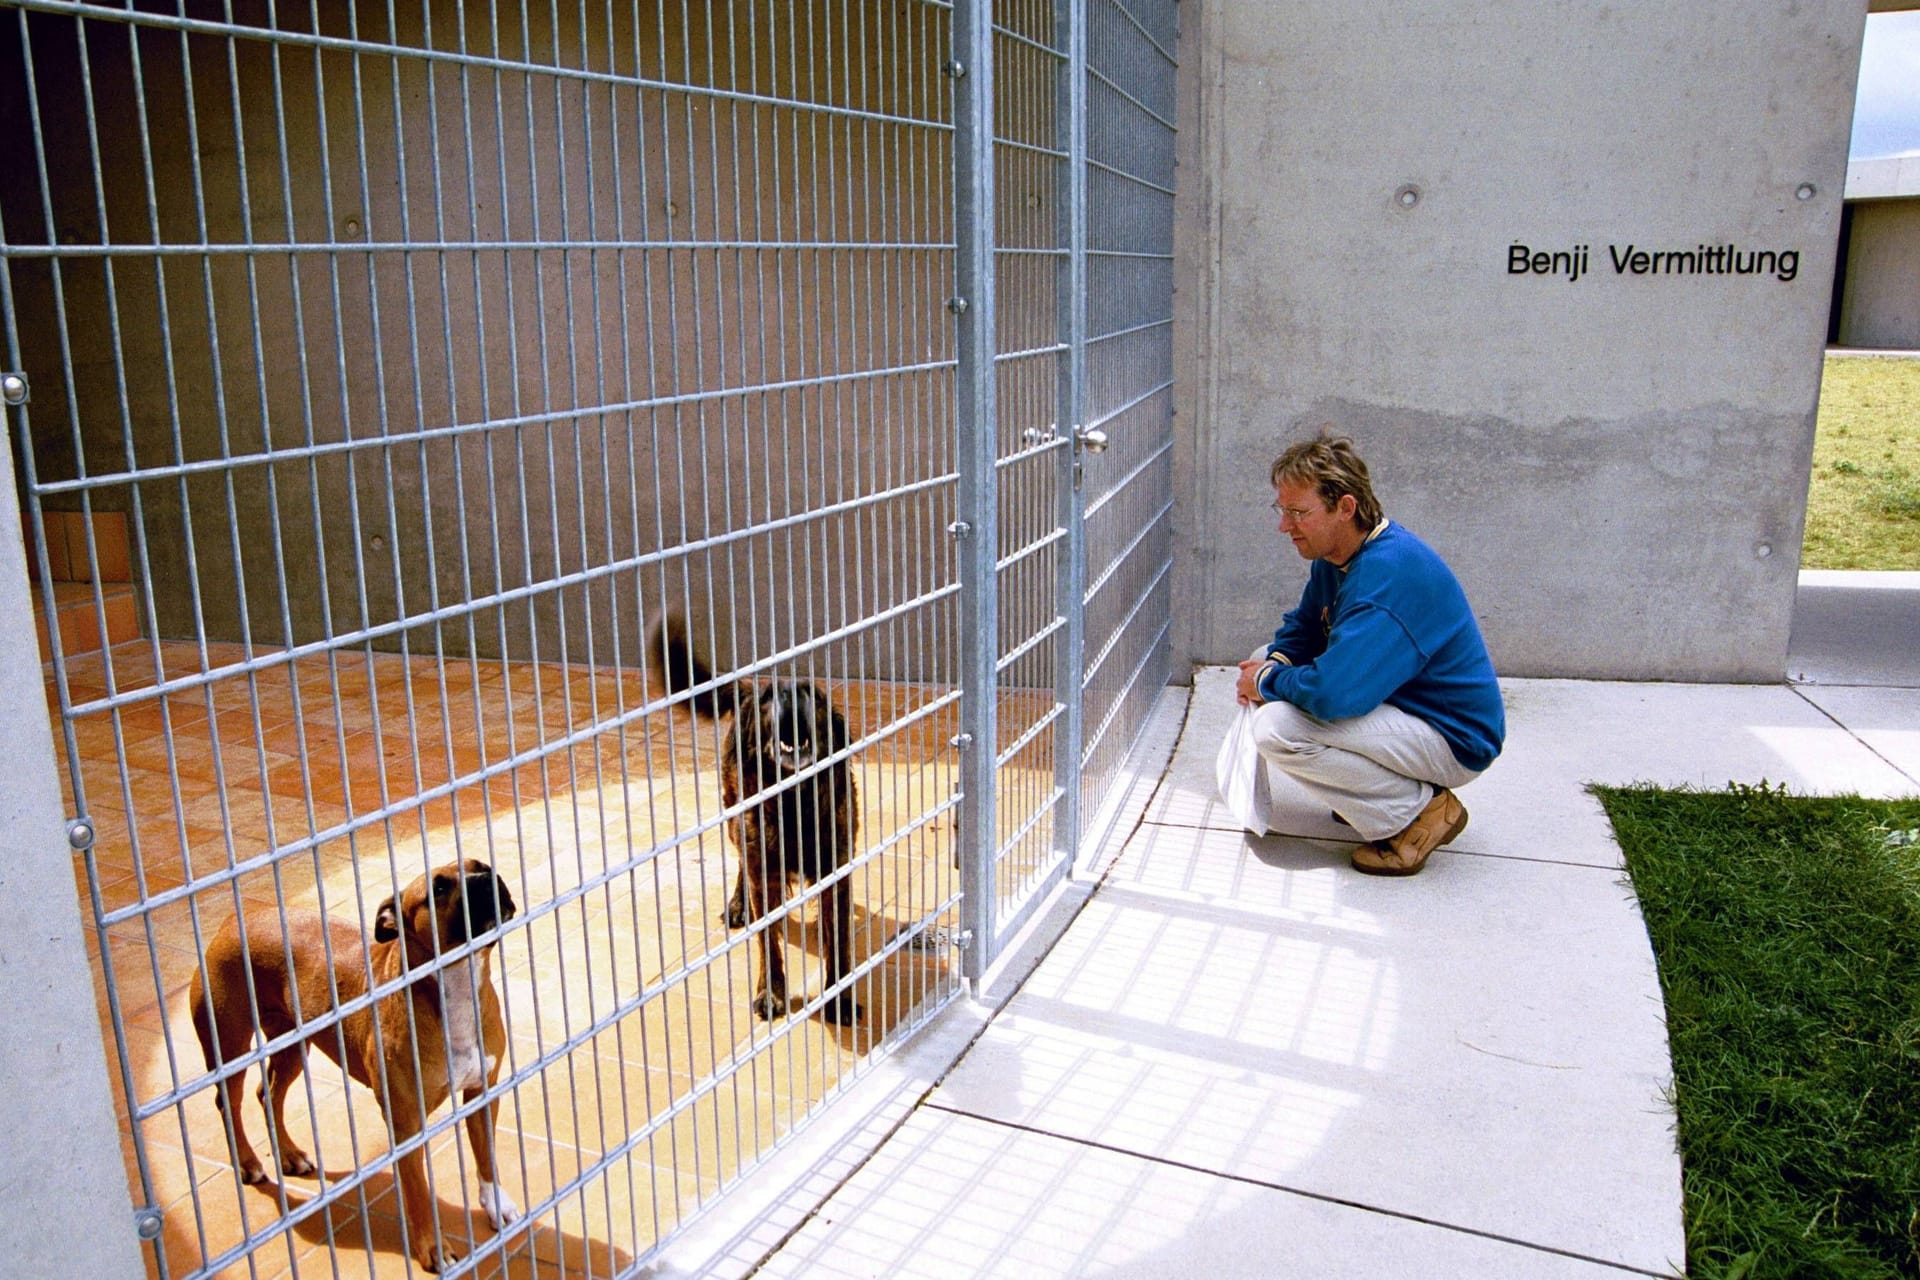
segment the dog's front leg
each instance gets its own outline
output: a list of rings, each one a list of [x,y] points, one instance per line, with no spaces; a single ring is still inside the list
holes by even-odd
[[[829,991],[852,971],[851,946],[851,881],[843,877],[828,887],[821,900],[820,923],[824,935],[822,952],[826,967],[826,986]],[[827,999],[822,1011],[823,1020],[834,1025],[851,1025],[859,1020],[861,1013],[852,988],[848,987]]]
[[[497,1099],[468,1116],[466,1123],[469,1142],[473,1152],[479,1181],[479,1199],[492,1229],[498,1234],[522,1217],[522,1211],[513,1198],[498,1183],[494,1144],[498,1107]],[[483,1089],[476,1088],[463,1091],[462,1101],[469,1104],[482,1095]]]
[[[748,879],[744,856],[736,877],[735,884],[728,901],[723,918],[727,927],[737,929],[745,927],[749,922],[747,907],[747,891]],[[736,845],[744,847],[745,840],[736,838]]]
[[[774,835],[765,830],[761,822],[746,823],[746,838],[742,842],[743,874],[747,874],[747,884],[753,921],[761,922],[782,906],[785,896],[785,877],[777,866],[770,865],[768,844]],[[763,926],[758,938],[761,961],[761,972],[753,1003],[756,1014],[764,1020],[773,1020],[787,1013],[787,995],[784,938],[787,920],[783,919]]]
[[[422,1144],[399,1157],[396,1164],[409,1252],[424,1271],[436,1273],[460,1258],[449,1241],[443,1249],[440,1244],[435,1200],[429,1186],[425,1148]],[[424,1124],[424,1115],[411,1095],[405,1095],[391,1074],[388,1081],[394,1092],[390,1130],[394,1146],[398,1147],[419,1134]]]

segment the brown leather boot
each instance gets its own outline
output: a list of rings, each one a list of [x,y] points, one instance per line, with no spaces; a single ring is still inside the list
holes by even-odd
[[[1419,872],[1436,849],[1457,839],[1467,826],[1468,813],[1457,797],[1448,788],[1438,788],[1432,798],[1412,823],[1399,833],[1385,840],[1371,842],[1354,849],[1350,862],[1356,869],[1368,874],[1388,876],[1410,876]]]

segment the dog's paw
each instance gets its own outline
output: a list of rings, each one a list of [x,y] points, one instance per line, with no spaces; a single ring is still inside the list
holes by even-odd
[[[286,1151],[281,1164],[281,1170],[284,1175],[304,1177],[315,1174],[316,1166],[304,1151],[294,1148]]]
[[[263,1165],[257,1158],[248,1158],[238,1168],[243,1185],[257,1185],[269,1181]]]
[[[784,1016],[788,1011],[785,994],[777,995],[764,991],[757,994],[752,1002],[754,1011],[761,1020],[772,1021]]]
[[[500,1233],[523,1216],[522,1211],[513,1198],[498,1185],[484,1181],[479,1182],[479,1198],[490,1225],[496,1233]]]
[[[862,1009],[855,999],[851,990],[847,990],[830,999],[823,1005],[821,1013],[822,1019],[827,1023],[838,1026],[850,1026],[858,1023],[862,1015]]]

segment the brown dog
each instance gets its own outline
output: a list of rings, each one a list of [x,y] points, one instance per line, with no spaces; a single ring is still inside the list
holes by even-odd
[[[732,721],[720,753],[722,802],[728,809],[747,801],[745,809],[727,822],[727,830],[740,855],[741,867],[723,918],[730,928],[741,928],[783,908],[790,881],[814,883],[831,878],[857,854],[859,808],[853,766],[841,755],[851,743],[847,723],[823,689],[807,681],[774,680],[756,684],[736,681],[694,697],[696,713]],[[820,924],[826,988],[832,992],[821,1009],[823,1020],[836,1025],[856,1024],[862,1012],[845,980],[852,971],[851,882],[843,875],[833,879],[821,896]],[[713,682],[713,672],[693,646],[683,620],[674,615],[660,624],[653,641],[669,692],[682,692]],[[751,1006],[761,1019],[771,1020],[789,1013],[783,925],[759,932],[760,975]]]
[[[417,975],[410,985],[270,1055],[257,1096],[272,1121],[283,1175],[311,1175],[316,1166],[290,1139],[284,1116],[284,1098],[304,1067],[308,1039],[380,1099],[395,1146],[421,1133],[428,1117],[456,1088],[469,1103],[495,1081],[506,1041],[498,999],[490,978],[491,943],[466,958],[436,968],[437,958],[514,916],[516,909],[505,885],[485,862],[469,859],[444,865],[416,879],[378,908],[371,949],[354,926],[310,911],[285,913],[273,908],[254,909],[226,923],[211,940],[190,996],[192,1018],[210,1071],[251,1051],[257,1033],[267,1041],[297,1031],[343,1003],[366,993],[368,966],[377,985],[407,974]],[[396,1162],[411,1254],[429,1272],[457,1260],[451,1246],[438,1246],[423,1146],[414,1148]],[[513,1199],[498,1186],[493,1149],[497,1101],[469,1116],[466,1128],[478,1171],[481,1203],[496,1233],[522,1216]],[[228,1077],[215,1096],[231,1127],[233,1161],[249,1185],[268,1177],[247,1136],[240,1105],[245,1070]]]

